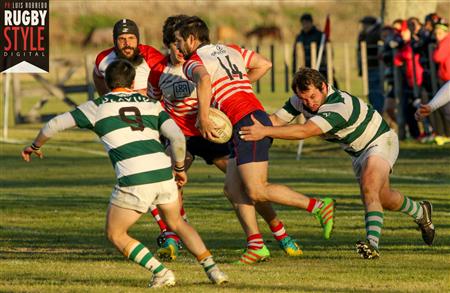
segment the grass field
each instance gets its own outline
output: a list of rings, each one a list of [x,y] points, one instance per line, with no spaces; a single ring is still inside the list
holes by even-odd
[[[245,238],[230,206],[222,194],[223,174],[199,160],[195,162],[190,172],[190,181],[185,190],[185,206],[191,223],[198,229],[223,269],[230,275],[231,283],[219,289],[209,284],[200,267],[185,250],[176,262],[167,264],[176,272],[178,285],[170,292],[324,292],[328,291],[393,292],[448,292],[450,285],[450,146],[420,145],[410,142],[402,143],[400,156],[391,180],[394,186],[414,199],[429,199],[434,205],[434,222],[437,229],[437,238],[433,247],[425,246],[411,218],[400,213],[386,212],[381,244],[381,259],[374,261],[361,260],[354,250],[354,242],[364,237],[363,211],[353,177],[349,158],[335,146],[313,140],[306,143],[302,160],[295,161],[295,143],[277,142],[271,152],[270,178],[275,182],[284,183],[299,191],[315,196],[332,196],[337,200],[336,227],[331,241],[323,240],[318,222],[306,212],[280,206],[276,207],[290,234],[300,240],[304,250],[304,256],[290,259],[279,250],[266,225],[260,220],[260,226],[273,257],[269,262],[249,267],[243,267],[229,264],[238,258],[245,244]],[[105,212],[114,178],[110,164],[93,135],[83,131],[72,130],[60,134],[43,149],[47,158],[27,164],[22,162],[19,155],[23,143],[1,143],[0,186],[0,292],[144,292],[151,274],[123,258],[104,237]],[[130,232],[155,251],[158,228],[149,215],[145,215]],[[38,129],[38,125],[14,128],[9,132],[12,139],[31,140]]]

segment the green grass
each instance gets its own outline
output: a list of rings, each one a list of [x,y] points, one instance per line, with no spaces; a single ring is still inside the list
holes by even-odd
[[[223,176],[219,171],[198,159],[190,171],[190,181],[185,190],[185,206],[191,223],[197,228],[223,269],[230,275],[231,283],[219,289],[209,284],[200,267],[185,250],[176,262],[167,264],[176,272],[178,285],[169,292],[283,292],[368,291],[373,292],[428,291],[443,292],[449,289],[450,253],[450,168],[450,146],[418,145],[411,142],[402,143],[400,156],[392,178],[392,185],[414,199],[429,199],[434,205],[434,222],[437,228],[437,238],[433,247],[425,246],[411,218],[400,213],[386,212],[381,245],[381,258],[376,261],[366,261],[359,258],[354,251],[354,242],[364,237],[363,209],[358,194],[358,188],[353,178],[349,157],[335,146],[312,140],[306,142],[302,160],[295,161],[295,143],[277,142],[271,152],[270,178],[273,182],[284,183],[297,190],[313,196],[331,196],[337,199],[336,226],[333,238],[329,241],[322,240],[321,229],[315,219],[305,212],[281,206],[276,207],[290,234],[301,241],[305,256],[298,258],[287,258],[278,248],[266,225],[260,219],[260,226],[273,257],[269,262],[250,267],[241,267],[228,263],[237,260],[245,244],[245,237],[229,204],[222,194]],[[0,174],[0,292],[144,292],[150,276],[144,269],[124,259],[104,237],[105,213],[114,179],[113,172],[107,157],[85,150],[100,151],[101,147],[92,134],[82,131],[72,130],[60,134],[44,148],[45,160],[35,159],[28,165],[18,157],[23,144],[0,144],[1,155]],[[149,215],[145,215],[131,230],[131,234],[139,239],[155,251],[158,228]],[[38,129],[37,125],[11,129],[10,138],[30,141]]]

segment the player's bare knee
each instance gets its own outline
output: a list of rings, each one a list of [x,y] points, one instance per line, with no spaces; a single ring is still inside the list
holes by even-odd
[[[264,202],[268,201],[268,197],[267,190],[264,185],[259,187],[256,187],[246,188],[246,192],[249,198],[255,202]]]
[[[380,200],[379,195],[371,190],[368,190],[364,191],[363,189],[363,200],[366,206],[376,202],[380,202]]]
[[[123,233],[121,233],[115,230],[111,229],[107,229],[105,232],[107,239],[113,244],[117,246],[117,245],[120,241],[123,235]]]

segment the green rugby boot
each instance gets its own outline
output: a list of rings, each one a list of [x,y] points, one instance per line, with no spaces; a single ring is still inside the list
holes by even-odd
[[[278,243],[281,249],[289,256],[299,256],[303,254],[303,252],[300,247],[296,240],[293,239],[289,236],[286,237],[282,239],[283,240],[278,241]]]
[[[316,208],[313,212],[313,213],[320,223],[323,229],[323,235],[326,240],[330,239],[334,226],[335,199],[334,200],[330,198],[324,198],[320,200],[324,203],[323,204],[321,208]]]
[[[241,256],[240,259],[234,264],[240,264],[249,265],[254,264],[268,260],[270,256],[270,253],[268,249],[265,245],[260,249],[256,250],[247,248]]]

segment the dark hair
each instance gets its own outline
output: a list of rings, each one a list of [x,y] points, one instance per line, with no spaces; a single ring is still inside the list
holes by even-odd
[[[305,14],[302,14],[300,18],[300,22],[306,21],[313,22],[313,18],[311,14],[307,13],[303,13]]]
[[[301,92],[307,91],[310,85],[312,85],[320,90],[322,89],[322,85],[323,83],[327,84],[326,80],[320,72],[316,70],[309,68],[300,68],[295,74],[292,82],[291,87],[294,93],[297,93],[297,89]]]
[[[209,34],[209,30],[206,24],[203,20],[196,16],[192,16],[184,19],[178,23],[175,27],[174,31],[178,31],[185,41],[191,34],[202,43],[210,43]]]
[[[174,34],[176,25],[182,21],[183,20],[189,18],[189,16],[185,15],[174,15],[176,16],[171,16],[167,18],[163,26],[163,31],[162,29],[163,35],[163,43],[168,47],[170,43],[176,42],[175,41],[175,36]]]
[[[397,23],[402,24],[403,23],[403,19],[395,19],[392,23],[392,25],[399,24]]]
[[[128,88],[131,87],[136,74],[134,67],[129,61],[121,59],[113,61],[106,69],[105,76],[105,82],[109,89],[119,88],[120,87],[124,87]]]

